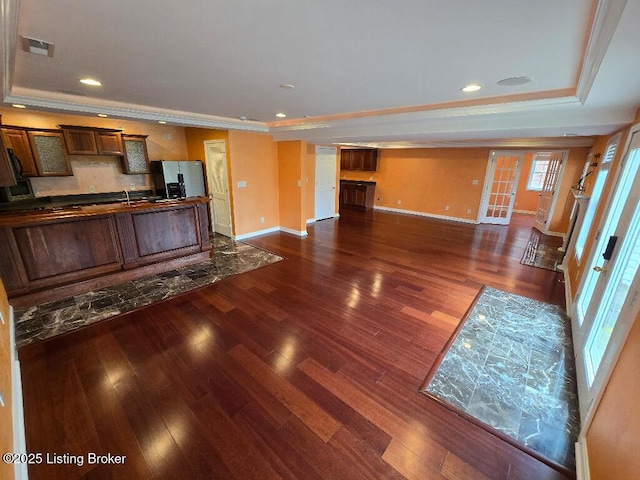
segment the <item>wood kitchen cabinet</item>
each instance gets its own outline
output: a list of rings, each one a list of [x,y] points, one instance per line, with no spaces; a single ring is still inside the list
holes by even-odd
[[[94,130],[90,128],[78,128],[80,127],[67,128],[63,126],[64,137],[66,142],[68,154],[75,155],[95,155],[98,153],[96,140]]]
[[[124,154],[121,137],[121,130],[67,125],[60,125],[65,137],[68,153],[71,155],[115,155],[120,156]]]
[[[124,151],[122,143],[121,134],[118,132],[102,130],[98,130],[95,132],[98,152],[99,155],[117,155],[119,156],[124,155]]]
[[[44,130],[40,131],[32,130],[27,131],[29,140],[33,153],[39,176],[69,176],[73,175],[63,134],[61,130]]]
[[[124,174],[145,174],[150,172],[148,153],[147,151],[146,142],[147,135],[122,135],[122,140],[124,148],[123,167]]]
[[[351,170],[374,171],[377,169],[377,156],[378,152],[377,149],[341,149],[341,170]]]
[[[30,177],[39,176],[34,157],[26,130],[15,128],[2,128],[2,138],[6,149],[12,149],[15,156],[19,164],[13,167],[22,177]]]
[[[369,209],[373,208],[374,202],[376,182],[353,181],[343,180],[340,183],[340,205],[358,207]]]
[[[33,300],[36,304],[121,282],[208,259],[211,248],[209,233],[208,199],[198,198],[164,203],[145,202],[128,205],[120,203],[86,206],[55,211],[17,211],[0,215],[0,275],[11,298],[21,297],[14,305]]]
[[[9,159],[1,137],[0,138],[0,186],[12,186],[17,184],[16,177],[14,173],[13,168]]]

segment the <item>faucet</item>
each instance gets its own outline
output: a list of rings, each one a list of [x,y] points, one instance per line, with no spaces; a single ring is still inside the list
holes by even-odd
[[[130,200],[129,192],[125,189],[123,191],[126,197],[127,205],[128,206],[130,206],[131,205]]]

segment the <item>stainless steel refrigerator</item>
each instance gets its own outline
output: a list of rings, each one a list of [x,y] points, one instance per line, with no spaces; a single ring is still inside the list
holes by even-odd
[[[151,169],[153,176],[157,195],[161,195],[165,198],[178,198],[206,196],[205,188],[203,164],[200,160],[192,161],[171,161],[161,160],[161,161],[151,161]]]

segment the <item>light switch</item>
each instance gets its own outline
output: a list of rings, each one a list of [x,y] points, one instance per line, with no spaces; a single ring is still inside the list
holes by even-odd
[[[245,181],[238,181],[237,184],[238,188],[246,188],[247,186],[247,182]]]
[[[297,182],[297,186],[300,187],[301,187],[302,183],[301,180],[298,180]]]

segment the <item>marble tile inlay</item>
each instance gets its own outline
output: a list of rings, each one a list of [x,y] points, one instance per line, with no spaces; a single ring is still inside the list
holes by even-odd
[[[468,414],[555,462],[571,470],[575,469],[574,446],[580,428],[575,369],[571,336],[570,320],[560,307],[488,287],[485,287],[455,340],[423,393],[431,395]]]
[[[282,257],[241,242],[216,234],[212,238],[214,256],[206,261],[157,274],[68,298],[24,309],[17,309],[15,313],[16,321],[16,341],[18,348],[33,342],[44,339],[151,304],[217,281],[228,276],[246,272],[282,260]]]

